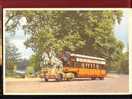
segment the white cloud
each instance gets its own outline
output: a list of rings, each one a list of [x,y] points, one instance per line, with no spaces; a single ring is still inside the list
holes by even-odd
[[[10,42],[16,46],[17,49],[18,47],[18,52],[20,53],[22,58],[24,58],[29,59],[30,57],[33,53],[34,52],[30,49],[32,48],[26,48],[26,45],[25,47],[24,43],[29,36],[27,36],[25,35],[23,30],[21,29],[17,30],[17,31],[14,37],[11,37],[9,34],[8,37],[10,37]]]
[[[24,44],[25,40],[14,39],[10,42],[12,43],[18,48],[18,52],[21,53],[21,57],[24,58],[29,59],[29,58],[33,53],[33,51],[29,48],[26,49],[26,46]]]

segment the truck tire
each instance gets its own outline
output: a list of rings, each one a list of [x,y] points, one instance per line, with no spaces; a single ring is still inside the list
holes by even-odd
[[[104,80],[104,77],[101,77],[98,79],[103,80]]]
[[[95,80],[97,78],[93,77],[92,76],[91,80]]]
[[[46,78],[44,78],[45,82],[48,82],[48,79]]]
[[[44,78],[45,82],[48,82],[48,77],[46,75]]]
[[[56,81],[62,81],[63,77],[63,75],[62,74],[58,74],[56,78]]]

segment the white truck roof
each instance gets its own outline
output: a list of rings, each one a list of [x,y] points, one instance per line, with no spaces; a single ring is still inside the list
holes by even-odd
[[[84,55],[76,54],[69,54],[72,56],[76,57],[76,61],[83,62],[87,62],[101,64],[105,64],[106,63],[104,58],[96,57]]]

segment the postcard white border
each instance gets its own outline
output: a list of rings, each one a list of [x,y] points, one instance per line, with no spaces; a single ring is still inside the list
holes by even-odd
[[[132,23],[132,9],[128,8],[4,8],[3,11],[3,94],[6,95],[125,95],[132,94],[132,56],[131,58],[132,54],[132,45],[129,43],[132,42],[132,27],[131,29]],[[129,45],[129,92],[123,93],[6,93],[5,90],[5,28],[4,23],[5,25],[4,19],[5,21],[5,16],[6,10],[63,10],[65,11],[80,10],[86,11],[91,10],[117,10],[128,11],[129,17],[129,25],[128,29],[129,31],[128,36],[129,34],[128,38],[129,37],[128,39]]]

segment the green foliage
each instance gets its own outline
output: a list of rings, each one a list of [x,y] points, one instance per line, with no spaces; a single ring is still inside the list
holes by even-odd
[[[41,62],[37,59],[39,59],[37,55],[35,54],[36,55],[32,55],[28,63],[29,69],[29,70],[30,71],[34,72],[32,71],[37,71],[41,68],[39,68],[40,64],[39,62]],[[30,69],[34,69],[32,70],[30,70]]]
[[[128,56],[129,58],[128,54],[129,56],[128,52],[127,52],[123,54],[123,58],[120,63],[120,67],[118,71],[119,73],[123,73],[128,74],[129,72],[129,60]]]
[[[35,67],[35,68],[39,67],[41,59],[41,56],[43,52],[46,48],[51,47],[55,48],[56,53],[58,53],[63,50],[68,49],[72,52],[82,54],[94,56],[102,57],[106,59],[109,68],[107,69],[109,70],[113,68],[117,68],[120,70],[118,67],[122,66],[121,65],[121,60],[124,61],[124,59],[122,59],[123,55],[122,51],[124,46],[123,43],[115,38],[113,28],[116,22],[120,23],[122,15],[122,11],[110,11],[108,10],[104,11],[8,11],[7,14],[8,19],[11,18],[14,23],[13,22],[10,26],[7,20],[6,26],[6,30],[9,31],[16,30],[17,26],[16,25],[14,29],[13,30],[8,28],[21,23],[19,21],[21,17],[25,17],[27,20],[27,25],[24,25],[23,28],[24,29],[26,34],[30,34],[31,36],[25,43],[26,46],[32,48],[36,56],[32,56],[30,65]],[[117,67],[112,67],[114,66],[115,63]]]
[[[27,75],[32,75],[34,72],[34,67],[30,66],[28,66],[26,71]]]
[[[6,60],[5,64],[6,68],[5,66],[6,70],[6,74],[9,76],[14,75],[16,69],[20,60],[20,53],[18,53],[18,49],[13,45],[6,39],[6,48],[5,52],[6,50],[5,54],[6,52],[5,59]]]
[[[118,73],[123,73],[128,74],[129,72],[129,63],[128,54],[129,56],[128,52],[126,52],[122,54],[117,61],[113,62],[112,65],[113,69],[112,67],[113,71],[116,71]]]

